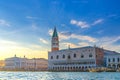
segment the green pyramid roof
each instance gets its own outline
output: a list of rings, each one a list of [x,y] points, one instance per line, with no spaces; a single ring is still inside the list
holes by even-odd
[[[55,26],[54,30],[52,38],[53,37],[58,37],[57,31]]]

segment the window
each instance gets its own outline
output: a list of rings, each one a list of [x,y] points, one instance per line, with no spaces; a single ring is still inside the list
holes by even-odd
[[[54,46],[56,43],[53,43]]]
[[[63,58],[65,58],[65,55],[63,55]]]
[[[92,54],[89,54],[89,57],[92,57]]]
[[[82,53],[81,58],[84,58],[84,55]]]
[[[68,59],[70,59],[70,55],[69,54]]]
[[[119,57],[118,60],[117,58],[118,62],[120,61]]]
[[[76,58],[76,54],[74,54],[74,58]]]
[[[53,59],[53,56],[51,56],[51,59]]]
[[[97,59],[97,54],[96,57]]]
[[[108,62],[110,62],[110,59],[108,59]]]
[[[90,53],[90,48],[89,51]]]
[[[59,56],[57,54],[56,59],[59,59]]]
[[[115,58],[113,58],[113,62],[115,62]]]

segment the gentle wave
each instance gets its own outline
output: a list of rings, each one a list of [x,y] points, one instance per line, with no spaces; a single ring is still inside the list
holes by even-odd
[[[95,73],[87,72],[0,72],[0,80],[120,80],[120,73],[118,72],[99,72],[101,73],[93,72]]]

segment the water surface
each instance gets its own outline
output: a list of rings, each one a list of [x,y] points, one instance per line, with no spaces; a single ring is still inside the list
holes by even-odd
[[[6,72],[2,71],[4,72],[0,72],[0,80],[120,80],[120,73],[118,72],[99,72],[101,73],[93,72],[95,73],[89,72]]]

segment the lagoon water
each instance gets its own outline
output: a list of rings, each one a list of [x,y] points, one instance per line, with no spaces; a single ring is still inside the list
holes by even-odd
[[[4,72],[0,72],[0,80],[120,80],[120,73],[118,72],[99,72],[101,73],[93,72],[95,73],[89,72],[6,72],[2,71]]]

